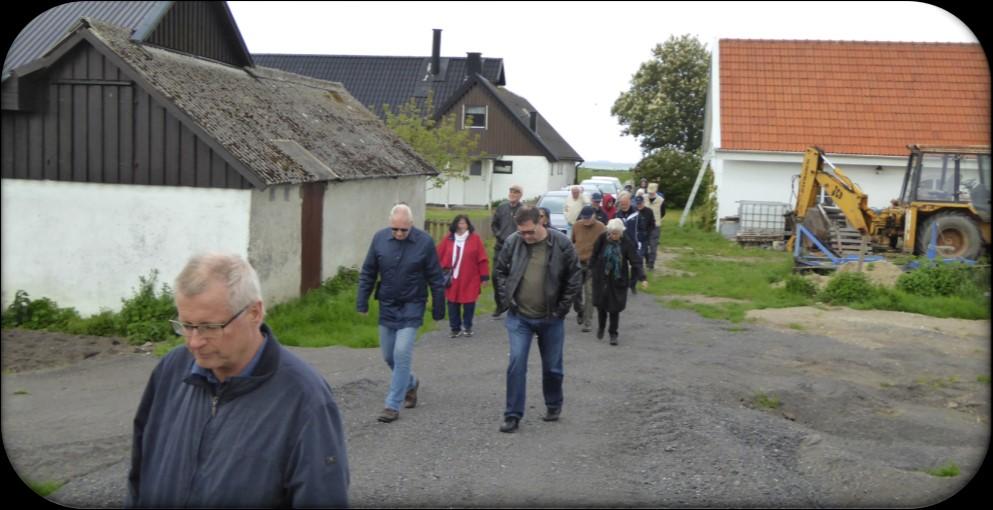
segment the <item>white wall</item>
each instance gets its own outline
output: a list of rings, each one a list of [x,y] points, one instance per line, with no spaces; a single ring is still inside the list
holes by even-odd
[[[388,226],[389,211],[395,203],[402,201],[412,208],[415,228],[423,228],[425,216],[425,176],[414,177],[368,179],[329,184],[325,192],[324,214],[323,223],[325,234],[322,249],[322,280],[334,276],[340,266],[348,267],[355,266],[360,268],[375,232]]]
[[[3,179],[0,197],[0,265],[2,269],[2,307],[7,308],[18,289],[26,290],[32,299],[47,297],[64,307],[75,307],[84,317],[105,308],[119,310],[122,298],[130,297],[139,282],[139,276],[147,276],[153,268],[159,271],[159,285],[164,282],[170,285],[191,254],[198,251],[218,250],[246,254],[248,247],[251,191],[154,186],[120,185]]]
[[[248,249],[248,259],[258,273],[264,299],[268,306],[299,296],[301,272],[301,220],[302,204],[301,185],[275,185],[261,191],[250,191],[251,199],[250,242]]]
[[[794,153],[767,156],[763,161],[759,155],[738,155],[718,152],[718,157],[712,163],[717,187],[718,209],[718,218],[737,215],[740,200],[785,202],[791,207],[795,204],[795,191],[797,184],[792,178],[800,173],[803,155]],[[827,157],[867,194],[869,207],[878,208],[888,207],[890,199],[898,197],[905,170],[905,160],[897,157],[850,156],[836,157]],[[883,167],[877,173],[876,166]]]
[[[471,205],[485,206],[492,201],[506,199],[510,184],[520,184],[524,189],[524,199],[528,200],[538,196],[548,190],[559,189],[572,181],[575,165],[570,162],[555,163],[561,166],[552,170],[552,164],[544,156],[502,156],[500,160],[513,162],[513,174],[492,174],[492,161],[488,160],[484,161],[482,176],[472,176],[467,182],[451,181],[441,188],[433,189],[427,184],[426,201],[432,204]],[[559,176],[559,167],[563,172]],[[492,183],[488,177],[492,175]]]

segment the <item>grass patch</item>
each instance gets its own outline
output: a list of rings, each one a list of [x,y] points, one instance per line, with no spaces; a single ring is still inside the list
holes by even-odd
[[[981,375],[976,377],[976,381],[980,383],[986,384],[990,384],[991,380],[991,377],[987,375]]]
[[[13,395],[29,395],[30,393],[28,391],[21,389],[14,391]]]
[[[960,475],[960,469],[954,462],[950,461],[942,466],[935,468],[926,470],[927,473],[933,476],[938,477],[952,477]]]
[[[797,323],[790,323],[786,326],[791,329],[800,331],[804,331],[807,329],[804,325]]]
[[[65,483],[61,482],[52,481],[38,482],[28,481],[27,484],[31,489],[42,497],[46,497],[60,488]]]
[[[781,402],[778,398],[760,392],[754,395],[751,400],[754,406],[770,409],[776,409],[781,406]]]
[[[946,388],[956,384],[960,379],[956,376],[950,376],[946,378],[929,378],[923,377],[915,379],[915,384],[926,386],[932,389],[937,389]]]

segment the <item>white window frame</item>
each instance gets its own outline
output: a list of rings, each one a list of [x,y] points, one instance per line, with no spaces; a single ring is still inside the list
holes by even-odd
[[[470,126],[466,126],[465,120],[466,114],[467,105],[463,104],[462,107],[462,113],[461,117],[462,129],[480,129],[484,130],[488,129],[488,122],[489,118],[488,109],[488,105],[474,105],[468,107],[472,108],[483,108],[484,122],[482,126],[478,126],[474,125]]]

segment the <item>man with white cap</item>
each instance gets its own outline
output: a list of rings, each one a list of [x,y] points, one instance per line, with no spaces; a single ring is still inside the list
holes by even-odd
[[[645,201],[645,206],[652,210],[655,220],[653,229],[651,229],[648,240],[648,248],[646,252],[645,263],[648,272],[653,270],[657,256],[662,220],[666,212],[664,194],[658,191],[658,183],[649,183]]]

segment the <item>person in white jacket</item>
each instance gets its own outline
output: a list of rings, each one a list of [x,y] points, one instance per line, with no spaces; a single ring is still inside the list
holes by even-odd
[[[583,195],[581,186],[577,185],[573,185],[570,189],[571,193],[566,199],[563,210],[563,213],[571,231],[572,227],[576,221],[583,207],[590,204],[586,196]]]

